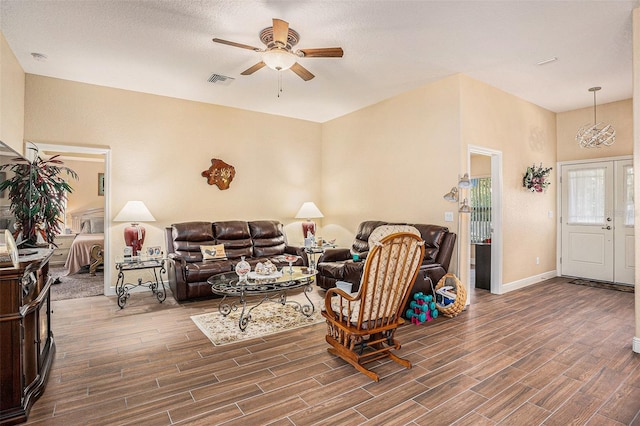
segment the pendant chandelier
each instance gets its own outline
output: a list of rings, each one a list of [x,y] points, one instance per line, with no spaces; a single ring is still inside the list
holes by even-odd
[[[576,136],[576,140],[581,148],[598,148],[604,146],[611,146],[615,141],[616,132],[612,125],[597,121],[596,116],[596,92],[602,89],[599,87],[593,87],[588,89],[591,92],[593,92],[594,100],[594,124],[586,124],[579,129]]]

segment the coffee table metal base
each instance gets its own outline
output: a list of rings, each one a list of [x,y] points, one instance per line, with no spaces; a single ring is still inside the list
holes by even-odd
[[[225,318],[233,311],[240,310],[240,317],[238,323],[240,330],[245,331],[251,319],[251,314],[254,309],[266,302],[271,302],[283,305],[290,304],[297,311],[309,318],[315,311],[315,307],[308,294],[314,290],[312,286],[316,272],[306,267],[285,267],[279,275],[253,280],[240,280],[234,271],[215,275],[206,280],[211,286],[213,293],[223,297],[218,306],[219,311]],[[288,299],[288,293],[294,289],[302,289],[308,303]],[[237,297],[238,299],[229,300],[230,297]],[[247,304],[254,304],[248,308]]]
[[[276,294],[265,294],[259,299],[256,304],[247,309],[247,299],[245,292],[241,292],[239,300],[227,301],[228,295],[224,296],[218,307],[219,312],[225,317],[233,311],[237,311],[241,307],[240,316],[238,322],[239,330],[245,331],[251,319],[251,312],[265,302],[277,303],[283,306],[287,304],[292,305],[294,309],[309,318],[315,311],[315,306],[307,294],[313,291],[311,282],[304,287],[304,294],[309,304],[303,304],[295,300],[287,299],[287,291],[285,290]]]

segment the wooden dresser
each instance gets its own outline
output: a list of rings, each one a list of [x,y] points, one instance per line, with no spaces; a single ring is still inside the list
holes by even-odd
[[[60,234],[56,235],[54,241],[57,246],[54,249],[52,257],[50,261],[50,265],[55,266],[64,266],[68,257],[71,245],[77,234]]]
[[[50,290],[52,280],[49,275],[49,262],[54,250],[48,249],[24,249],[16,267],[0,268],[0,425],[5,425],[21,423],[26,421],[31,407],[37,398],[44,392],[55,351],[55,347],[51,328],[50,315],[51,311]]]

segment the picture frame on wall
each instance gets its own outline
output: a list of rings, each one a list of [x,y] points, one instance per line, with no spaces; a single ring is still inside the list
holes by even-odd
[[[104,178],[104,173],[98,173],[98,195],[100,196],[104,196],[104,189],[105,185],[104,181],[105,177]]]

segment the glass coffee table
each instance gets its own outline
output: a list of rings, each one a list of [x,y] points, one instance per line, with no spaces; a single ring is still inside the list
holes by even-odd
[[[311,316],[315,311],[315,307],[307,294],[313,291],[312,285],[317,271],[305,267],[293,266],[294,267],[285,266],[281,272],[268,276],[261,276],[251,272],[249,278],[246,282],[240,282],[238,276],[234,271],[215,275],[206,280],[211,286],[213,294],[224,296],[218,307],[220,313],[225,317],[232,311],[238,310],[241,305],[241,312],[238,324],[240,330],[244,331],[251,319],[251,311],[266,301],[277,303],[282,305],[289,304],[293,306],[296,311],[307,317]],[[287,294],[290,290],[303,288],[308,304],[303,304],[295,300],[287,300]],[[247,304],[253,301],[257,302],[247,310]],[[228,301],[227,297],[240,297],[237,300]]]

